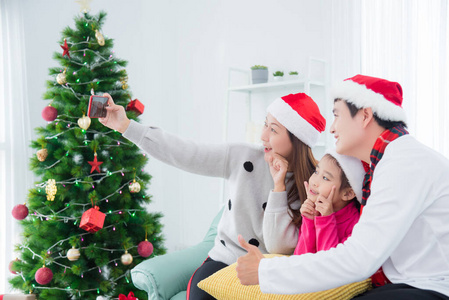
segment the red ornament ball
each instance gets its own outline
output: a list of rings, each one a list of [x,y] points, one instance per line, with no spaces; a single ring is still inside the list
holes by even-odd
[[[12,211],[12,215],[15,219],[20,220],[21,220],[25,219],[28,215],[29,212],[27,206],[23,204],[19,204],[15,206]]]
[[[43,119],[49,122],[54,121],[56,118],[58,113],[56,109],[57,108],[55,108],[51,106],[46,106],[42,111],[42,115]]]
[[[17,258],[14,260],[12,260],[9,264],[9,271],[13,274],[17,274],[18,272],[17,267],[16,269],[13,265],[14,262],[19,261]]]
[[[153,252],[153,247],[152,243],[146,240],[139,243],[138,248],[137,250],[140,256],[145,257],[145,258],[150,256]]]
[[[51,282],[52,278],[53,278],[53,274],[51,270],[45,266],[41,268],[37,270],[37,271],[35,274],[35,281],[41,285],[45,285]]]

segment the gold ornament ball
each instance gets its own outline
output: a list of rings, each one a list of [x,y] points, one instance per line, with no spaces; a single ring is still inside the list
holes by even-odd
[[[128,88],[128,86],[125,82],[123,85],[122,83],[122,89],[124,90]]]
[[[130,265],[132,263],[133,259],[132,255],[127,252],[129,251],[125,251],[125,255],[124,253],[121,257],[121,261],[123,265]]]
[[[67,253],[67,257],[69,261],[75,261],[79,259],[80,255],[80,251],[74,247],[71,248],[73,249],[70,249]]]
[[[78,122],[79,127],[85,130],[87,130],[89,127],[91,123],[91,119],[87,116],[86,117],[83,113],[83,117],[79,119],[78,118],[77,124]]]
[[[56,78],[57,83],[62,85],[66,83],[67,83],[66,76],[66,68],[63,73],[58,74]]]
[[[129,189],[131,193],[136,193],[140,192],[141,188],[140,184],[139,183],[135,181],[135,178],[132,183],[129,185]]]
[[[41,161],[41,162],[45,161],[48,155],[48,153],[47,149],[43,148],[45,149],[39,149],[41,150],[37,151],[36,155],[39,161]]]
[[[102,46],[106,45],[105,44],[105,41],[103,36],[97,29],[95,35],[95,36],[99,45]]]
[[[47,200],[50,201],[54,201],[56,193],[57,193],[57,189],[55,181],[55,179],[48,179],[46,188],[45,189],[45,190],[47,194]]]

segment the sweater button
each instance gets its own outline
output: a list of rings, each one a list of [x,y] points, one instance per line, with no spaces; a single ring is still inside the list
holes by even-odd
[[[257,247],[259,246],[259,241],[253,238],[254,239],[249,240],[249,242],[248,243],[253,245]]]
[[[249,161],[246,161],[243,165],[245,170],[248,172],[252,172],[254,169],[253,163]]]

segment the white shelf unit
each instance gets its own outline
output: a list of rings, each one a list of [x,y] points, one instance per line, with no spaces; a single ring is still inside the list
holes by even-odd
[[[326,62],[320,59],[310,58],[309,61],[309,70],[306,79],[301,79],[277,81],[258,84],[251,84],[251,76],[250,71],[234,68],[230,68],[228,72],[228,87],[225,101],[224,116],[223,137],[224,141],[228,141],[229,109],[229,102],[233,93],[242,93],[246,94],[246,104],[248,113],[247,118],[247,122],[252,122],[252,97],[253,93],[261,94],[278,90],[285,92],[294,90],[298,92],[303,92],[312,97],[317,103],[323,115],[325,116],[327,91],[326,86]],[[239,74],[247,77],[247,85],[231,86],[233,74]],[[320,65],[323,70],[319,81],[311,77],[316,64]],[[314,88],[318,88],[322,90],[320,99],[314,97]],[[324,147],[326,144],[326,138],[322,137],[316,147]]]
[[[304,87],[305,92],[307,93],[307,90],[310,89],[310,85],[323,86],[324,88],[324,83],[317,81],[293,80],[286,80],[284,81],[270,82],[259,84],[252,84],[243,86],[233,87],[229,87],[227,91],[234,92],[253,92],[257,91],[261,92],[274,89],[275,88],[299,87]]]
[[[282,81],[275,81],[259,84],[251,84],[251,75],[250,70],[244,70],[236,68],[230,68],[228,72],[228,87],[225,102],[224,115],[223,138],[225,142],[228,141],[228,134],[229,118],[231,113],[229,110],[229,103],[234,94],[238,93],[246,95],[245,99],[247,110],[247,122],[252,122],[252,99],[253,94],[260,94],[280,91],[279,96],[285,95],[290,91],[303,92],[312,97],[317,103],[323,116],[326,116],[327,105],[325,100],[328,96],[326,87],[327,75],[327,62],[321,59],[309,58],[308,72],[305,79],[288,80],[288,76]],[[324,153],[326,147],[327,135],[327,130],[322,136],[314,149],[319,150],[320,154]],[[246,77],[247,84],[232,86],[232,77],[237,75],[241,77]],[[220,206],[224,204],[225,181],[223,180],[221,191]],[[319,99],[314,97],[314,93],[317,89],[321,90]],[[321,69],[321,73],[318,77],[313,74],[316,68]]]

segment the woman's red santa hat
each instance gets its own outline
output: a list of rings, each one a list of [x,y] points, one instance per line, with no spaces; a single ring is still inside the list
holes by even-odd
[[[304,93],[300,93],[296,94],[292,94],[276,99],[273,103],[268,106],[267,111],[290,132],[309,147],[313,147],[315,145],[319,138],[320,133],[324,131],[326,126],[326,120],[321,114],[317,105],[313,100],[313,99]]]
[[[358,108],[371,108],[376,115],[381,119],[385,121],[399,121],[406,122],[406,116],[402,106],[403,97],[401,85],[398,83],[379,78],[361,75],[357,75],[347,79],[333,87],[332,93],[333,99],[341,99],[353,104]]]

